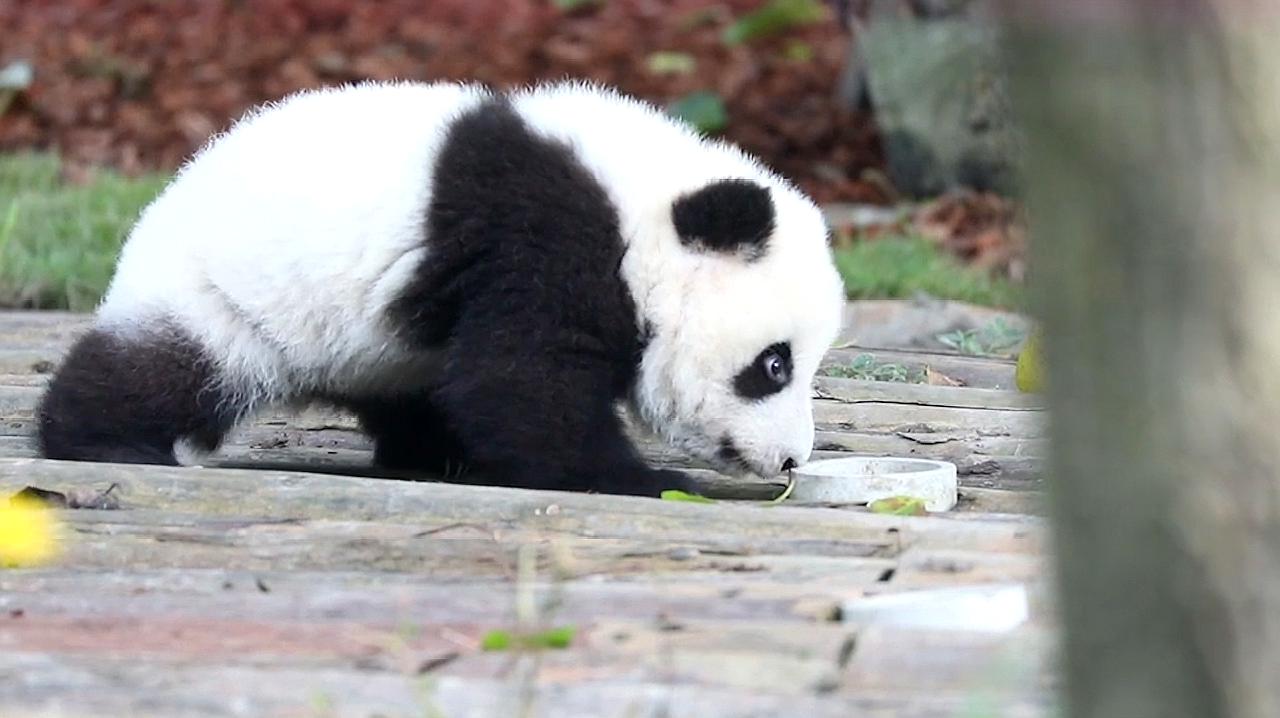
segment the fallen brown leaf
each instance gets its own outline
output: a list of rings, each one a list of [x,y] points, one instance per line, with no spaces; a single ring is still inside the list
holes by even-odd
[[[965,386],[964,382],[951,377],[930,367],[925,367],[925,383],[929,385],[942,386],[951,386],[956,387],[961,386]]]

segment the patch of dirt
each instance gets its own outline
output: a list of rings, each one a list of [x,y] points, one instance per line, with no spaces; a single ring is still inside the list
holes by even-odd
[[[550,0],[384,0],[358,3],[339,0],[0,0],[0,66],[16,59],[32,63],[34,84],[0,117],[0,149],[53,148],[62,153],[71,177],[88,167],[107,165],[132,173],[150,169],[172,170],[213,134],[252,105],[299,89],[369,79],[470,79],[504,87],[568,76],[601,81],[662,104],[697,90],[713,90],[725,100],[730,120],[725,135],[801,184],[820,202],[887,202],[893,195],[878,171],[884,164],[872,117],[840,108],[834,95],[848,40],[833,17],[747,46],[727,47],[720,35],[733,18],[761,5],[757,0],[608,0],[565,12]],[[697,62],[692,73],[655,74],[646,59],[658,50],[685,53]]]

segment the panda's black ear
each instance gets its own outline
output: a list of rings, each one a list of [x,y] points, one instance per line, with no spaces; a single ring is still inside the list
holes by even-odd
[[[674,226],[682,242],[687,246],[704,248],[724,252],[743,253],[749,260],[764,255],[767,241],[773,232],[775,223],[774,205],[768,188],[748,180],[726,179],[714,182],[679,198],[673,203],[672,214]]]

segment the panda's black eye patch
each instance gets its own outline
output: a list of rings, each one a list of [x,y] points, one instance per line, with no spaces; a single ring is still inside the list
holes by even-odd
[[[791,382],[793,366],[790,344],[785,342],[771,345],[765,349],[747,366],[742,369],[734,378],[734,390],[743,399],[762,399],[780,391]]]

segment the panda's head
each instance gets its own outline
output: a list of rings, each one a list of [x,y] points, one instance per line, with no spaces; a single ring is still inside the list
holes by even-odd
[[[844,289],[831,257],[824,220],[814,204],[785,182],[763,174],[748,178],[717,179],[699,184],[652,209],[646,221],[646,251],[630,251],[622,266],[634,290],[641,317],[646,321],[647,339],[632,397],[633,406],[644,422],[671,443],[727,473],[769,476],[808,460],[813,444],[812,381],[821,359],[839,331]]]

